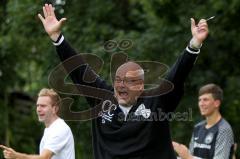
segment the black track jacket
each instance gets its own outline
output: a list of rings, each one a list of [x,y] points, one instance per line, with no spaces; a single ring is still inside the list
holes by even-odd
[[[88,59],[78,55],[74,49],[70,46],[66,40],[63,40],[56,48],[58,54],[62,62],[70,59],[74,60],[70,64],[80,66],[73,71],[69,64],[63,63],[64,66],[68,73],[70,73],[71,78],[76,85],[78,89],[86,98],[92,109],[95,108],[92,113],[98,116],[92,120],[92,128],[94,155],[95,159],[176,159],[176,157],[172,146],[169,125],[169,120],[163,118],[163,114],[171,113],[175,110],[184,92],[183,88],[185,80],[193,66],[198,55],[193,53],[197,51],[187,47],[171,68],[165,79],[171,82],[173,87],[170,86],[169,83],[161,84],[158,89],[145,93],[150,95],[144,95],[137,100],[136,104],[132,107],[126,120],[124,120],[123,113],[119,107],[113,95],[113,87],[106,84],[106,82],[97,75],[87,64]],[[163,93],[154,96],[158,91]],[[63,35],[58,39],[63,39]],[[162,90],[166,89],[165,94]]]

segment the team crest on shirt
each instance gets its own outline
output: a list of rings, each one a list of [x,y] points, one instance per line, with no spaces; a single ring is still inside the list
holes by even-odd
[[[206,137],[204,141],[206,144],[210,144],[213,140],[213,135],[214,137],[213,133],[209,133]]]
[[[109,100],[105,100],[102,104],[102,111],[99,111],[101,112],[97,115],[102,118],[102,124],[104,124],[107,122],[105,121],[112,122],[112,119],[114,115],[114,112],[117,108],[118,107]]]
[[[150,109],[146,109],[144,104],[143,104],[139,105],[139,106],[135,112],[134,114],[137,116],[141,116],[140,115],[144,117],[145,119],[149,118],[151,114],[151,110]]]

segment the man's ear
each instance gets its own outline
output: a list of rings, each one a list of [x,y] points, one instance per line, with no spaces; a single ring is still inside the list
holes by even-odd
[[[59,106],[55,105],[54,106],[55,108],[54,109],[56,114],[58,114],[59,110]]]
[[[218,107],[219,108],[221,104],[221,101],[217,99],[217,100],[214,101],[215,107]]]

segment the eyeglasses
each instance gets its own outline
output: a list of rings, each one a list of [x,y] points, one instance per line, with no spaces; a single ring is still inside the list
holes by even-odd
[[[121,84],[119,83],[123,82],[123,84],[130,86],[137,84],[137,82],[144,81],[141,79],[134,79],[126,78],[122,79],[117,77],[117,78],[114,79],[114,83],[117,84]]]

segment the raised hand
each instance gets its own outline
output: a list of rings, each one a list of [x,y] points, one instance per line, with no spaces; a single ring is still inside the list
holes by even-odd
[[[54,12],[54,9],[51,4],[45,4],[43,7],[43,11],[44,17],[40,14],[38,14],[38,16],[42,22],[45,30],[50,37],[53,41],[56,41],[59,36],[61,32],[61,28],[62,26],[64,21],[66,21],[66,18],[61,18],[63,19],[57,20],[57,19]]]
[[[194,19],[192,17],[191,19],[191,30],[193,38],[194,43],[196,43],[193,45],[198,45],[198,46],[202,44],[205,39],[207,38],[208,34],[208,25],[206,20],[205,19],[201,19],[197,25],[196,24]]]

